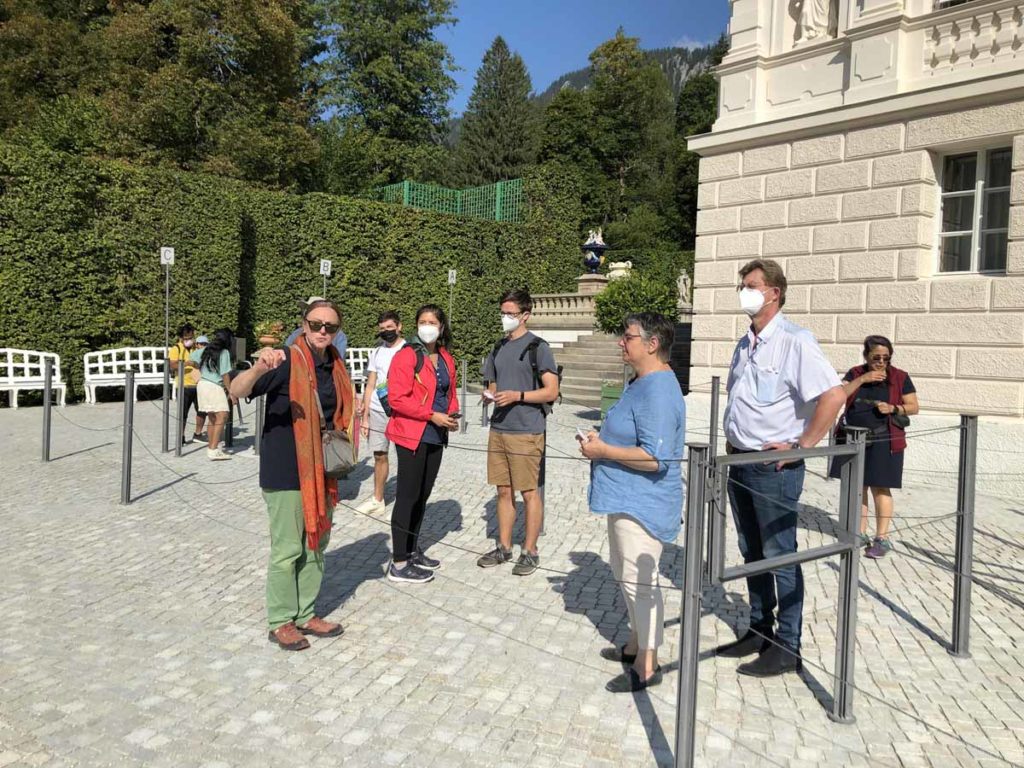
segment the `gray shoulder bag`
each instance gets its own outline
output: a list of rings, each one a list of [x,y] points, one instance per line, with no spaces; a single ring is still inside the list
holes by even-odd
[[[314,396],[320,419],[325,477],[334,479],[342,478],[348,475],[355,465],[355,452],[354,447],[346,431],[337,429],[326,429],[327,424],[318,393],[314,392]],[[342,393],[338,393],[339,398]]]

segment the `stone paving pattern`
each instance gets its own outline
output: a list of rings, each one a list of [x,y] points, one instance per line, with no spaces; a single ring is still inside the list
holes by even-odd
[[[550,422],[546,532],[540,543],[544,571],[519,579],[507,567],[485,571],[474,564],[494,533],[494,496],[485,481],[485,432],[472,418],[468,432],[454,437],[427,513],[423,534],[444,566],[430,585],[392,585],[382,577],[389,550],[388,521],[337,510],[319,613],[344,624],[345,634],[299,654],[281,652],[266,641],[263,583],[269,542],[253,457],[210,464],[200,445],[187,446],[183,458],[158,453],[161,420],[156,402],[137,404],[132,504],[120,507],[121,403],[69,407],[53,416],[53,462],[39,461],[41,409],[0,410],[2,612],[8,631],[0,653],[0,766],[432,766],[670,766],[674,741],[679,591],[666,591],[668,628],[661,661],[673,670],[662,686],[634,696],[609,694],[603,686],[621,668],[598,657],[602,647],[625,640],[624,606],[609,570],[605,523],[586,510],[587,465],[575,460],[574,428],[595,415],[563,404]],[[836,725],[826,718],[834,663],[837,559],[806,565],[805,672],[767,681],[737,677],[736,662],[707,655],[747,622],[742,582],[708,591],[701,631],[698,764],[708,766],[996,766],[1024,763],[1024,656],[1020,639],[1024,625],[1024,510],[1008,500],[978,498],[972,658],[956,660],[946,652],[951,623],[953,534],[954,490],[916,484],[898,493],[899,552],[880,562],[861,560],[854,725]],[[809,474],[801,523],[801,547],[827,541],[839,486]],[[361,466],[342,489],[348,505],[370,492],[369,469]],[[678,587],[683,551],[669,545],[661,563],[666,582]],[[235,450],[251,445],[251,433],[241,429]],[[695,440],[707,427],[692,419]],[[726,551],[735,563],[735,541],[731,536]]]

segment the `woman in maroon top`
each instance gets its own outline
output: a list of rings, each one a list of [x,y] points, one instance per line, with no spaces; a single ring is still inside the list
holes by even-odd
[[[847,426],[862,427],[868,429],[863,483],[861,536],[867,558],[877,559],[884,557],[891,547],[888,537],[893,511],[892,489],[901,487],[906,436],[905,430],[893,422],[893,414],[909,416],[918,413],[919,406],[915,388],[908,373],[891,365],[894,345],[884,336],[872,335],[865,338],[863,352],[865,364],[850,369],[843,378],[847,402],[844,416]],[[868,536],[868,490],[874,501],[876,526],[874,539]],[[830,476],[838,478],[842,465],[853,457],[843,457],[832,462]]]

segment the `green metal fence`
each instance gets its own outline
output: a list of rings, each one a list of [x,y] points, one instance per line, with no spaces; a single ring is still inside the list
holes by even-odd
[[[428,184],[406,181],[378,188],[371,195],[377,200],[455,215],[505,222],[521,223],[525,208],[522,179],[514,179],[489,185],[459,190]]]

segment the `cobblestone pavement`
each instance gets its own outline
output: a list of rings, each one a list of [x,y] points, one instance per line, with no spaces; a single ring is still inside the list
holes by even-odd
[[[517,579],[508,567],[482,571],[474,563],[494,533],[492,492],[485,482],[485,431],[474,425],[448,450],[423,530],[444,565],[433,584],[395,586],[381,577],[389,550],[388,522],[339,509],[329,549],[319,613],[345,624],[345,634],[297,655],[281,652],[266,641],[263,596],[268,534],[252,456],[212,464],[195,444],[180,458],[158,452],[161,419],[155,402],[137,404],[132,504],[118,505],[121,403],[54,409],[52,463],[39,463],[41,409],[0,410],[2,616],[9,631],[0,651],[0,766],[432,766],[645,766],[670,764],[675,724],[675,663],[663,685],[636,696],[608,694],[603,685],[621,669],[597,655],[601,647],[625,641],[624,607],[610,574],[605,526],[586,510],[587,465],[574,460],[573,428],[591,415],[563,404],[550,424],[546,534],[541,541],[543,572]],[[745,627],[744,584],[708,593],[701,631],[698,763],[710,766],[994,766],[1024,763],[1024,656],[1020,639],[1024,623],[1024,511],[1010,501],[978,498],[972,658],[958,661],[946,653],[950,629],[955,491],[919,485],[898,493],[899,551],[881,562],[861,561],[854,725],[833,724],[827,717],[834,661],[836,559],[806,565],[805,672],[767,681],[737,677],[734,661],[707,656],[708,649]],[[828,540],[839,487],[808,474],[800,545]],[[678,587],[683,550],[669,545],[661,564],[667,583]],[[342,490],[349,505],[369,491],[369,470],[362,466]],[[661,661],[677,658],[678,619],[671,619]],[[678,610],[679,591],[666,590],[669,617]],[[252,435],[242,430],[235,450],[248,446]]]

